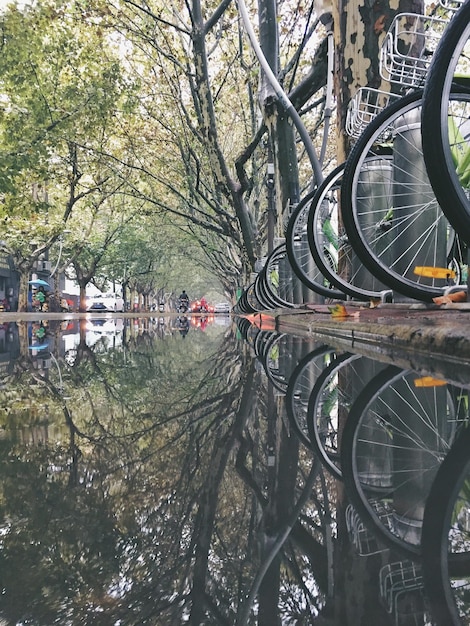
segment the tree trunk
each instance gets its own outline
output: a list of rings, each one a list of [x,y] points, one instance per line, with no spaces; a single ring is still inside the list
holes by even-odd
[[[424,4],[422,0],[378,0],[373,3],[366,3],[362,0],[337,0],[332,7],[334,22],[335,54],[335,92],[337,103],[337,155],[338,163],[343,163],[349,152],[351,142],[345,131],[346,116],[348,104],[359,88],[367,86],[384,91],[390,91],[390,85],[381,78],[379,70],[379,57],[381,45],[393,19],[397,13],[406,12],[423,13]]]

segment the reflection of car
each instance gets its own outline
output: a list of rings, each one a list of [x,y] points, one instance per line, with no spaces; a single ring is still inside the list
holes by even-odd
[[[227,302],[219,302],[214,305],[214,313],[229,313],[231,308],[229,303]]]
[[[109,348],[111,347],[116,348],[122,344],[122,338],[124,326],[124,320],[120,317],[106,318],[90,318],[86,325],[86,342],[89,347],[96,345],[100,342]]]
[[[87,311],[99,311],[124,312],[124,301],[122,297],[117,294],[113,293],[109,293],[105,294],[99,294],[91,298],[87,303]]]

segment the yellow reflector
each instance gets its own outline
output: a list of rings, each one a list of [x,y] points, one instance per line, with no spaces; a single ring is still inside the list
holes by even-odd
[[[446,381],[428,376],[415,379],[414,382],[415,387],[431,387],[444,386],[447,384]]]
[[[457,273],[449,268],[443,268],[422,266],[418,266],[414,268],[414,273],[420,276],[434,278],[438,278],[447,279],[451,278],[454,279]]]

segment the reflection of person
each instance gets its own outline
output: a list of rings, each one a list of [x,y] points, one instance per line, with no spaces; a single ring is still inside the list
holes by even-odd
[[[47,329],[43,322],[38,323],[40,324],[34,324],[33,327],[33,334],[38,343],[42,343],[45,340],[47,332]]]
[[[189,330],[190,324],[188,317],[184,316],[182,316],[178,318],[178,323],[179,331],[184,340]]]

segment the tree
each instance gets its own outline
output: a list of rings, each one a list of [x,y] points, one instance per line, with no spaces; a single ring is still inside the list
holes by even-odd
[[[390,2],[381,0],[370,6],[360,0],[338,0],[331,5],[334,22],[335,50],[335,90],[337,109],[338,162],[343,162],[349,153],[351,142],[345,131],[347,108],[350,101],[360,87],[370,87],[388,92],[391,86],[382,79],[379,70],[380,47],[393,19],[398,12],[424,13],[424,0],[394,0]]]
[[[13,6],[5,11],[3,18],[3,45],[0,67],[2,76],[0,85],[4,106],[0,129],[1,168],[0,189],[3,201],[0,210],[2,249],[12,256],[21,275],[19,309],[25,309],[28,278],[36,260],[46,253],[62,232],[76,205],[88,195],[97,192],[104,182],[99,173],[102,166],[92,155],[98,144],[102,148],[118,103],[122,102],[122,77],[118,58],[109,42],[96,29],[88,32],[63,3],[54,1],[19,10]]]

